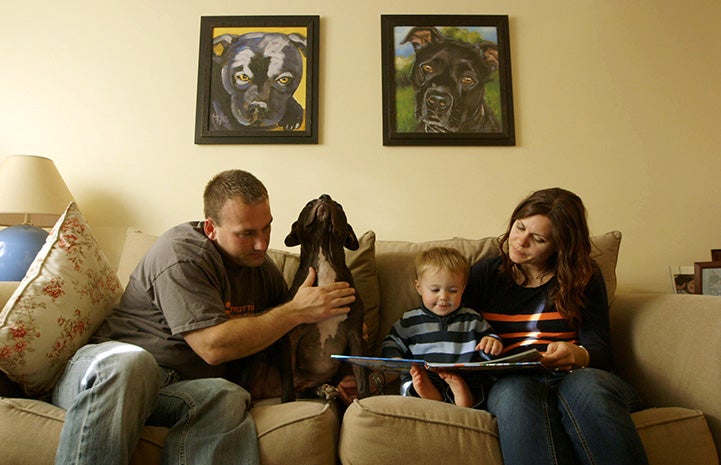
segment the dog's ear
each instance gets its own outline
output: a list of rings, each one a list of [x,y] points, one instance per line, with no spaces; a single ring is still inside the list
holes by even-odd
[[[306,56],[307,38],[301,34],[297,33],[292,33],[287,36],[291,43],[300,50],[303,55]]]
[[[291,231],[289,233],[286,237],[284,242],[286,246],[291,247],[300,245],[300,239],[297,233],[298,225],[298,221],[295,221],[291,227]]]
[[[359,242],[350,224],[347,225],[348,229],[347,234],[344,244],[345,247],[350,250],[358,250],[359,246]]]
[[[497,70],[499,67],[498,48],[496,44],[492,42],[488,41],[482,41],[478,46],[481,52],[481,57],[486,65],[493,71]]]
[[[401,44],[407,43],[411,43],[415,51],[425,47],[426,46],[431,43],[441,42],[444,40],[442,34],[434,27],[413,27],[401,42]]]
[[[222,60],[223,56],[233,42],[238,36],[234,34],[223,34],[213,39],[213,48],[212,46],[213,56],[214,60],[218,61]]]

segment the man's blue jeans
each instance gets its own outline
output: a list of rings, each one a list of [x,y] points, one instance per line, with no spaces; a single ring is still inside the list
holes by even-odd
[[[644,449],[629,413],[640,407],[640,403],[634,390],[615,375],[605,371],[591,368],[585,368],[565,374],[551,374],[539,377],[515,374],[502,377],[492,386],[489,393],[488,410],[497,417],[504,465],[537,465],[548,464],[561,465],[584,464],[642,465],[648,463]]]
[[[67,410],[55,464],[70,465],[96,465],[127,464],[139,440],[142,429],[146,423],[170,428],[163,450],[162,464],[259,464],[256,428],[249,412],[250,396],[244,389],[224,379],[205,379],[178,381],[174,373],[161,369],[151,354],[136,346],[118,342],[104,343],[84,346],[73,356],[53,391],[52,403]]]

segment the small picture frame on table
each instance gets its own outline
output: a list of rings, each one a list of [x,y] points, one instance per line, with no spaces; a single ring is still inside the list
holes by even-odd
[[[721,261],[711,261],[707,262],[696,262],[694,266],[694,281],[695,289],[697,294],[721,296]]]
[[[694,266],[669,266],[670,285],[674,294],[695,294],[695,285]]]

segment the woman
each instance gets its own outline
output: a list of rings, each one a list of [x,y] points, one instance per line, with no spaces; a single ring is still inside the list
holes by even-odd
[[[630,387],[610,372],[611,366],[607,296],[602,276],[591,258],[591,246],[584,205],[578,196],[564,189],[552,188],[533,193],[515,208],[506,231],[500,238],[501,257],[482,260],[473,265],[468,287],[464,296],[466,305],[479,311],[504,340],[504,356],[533,347],[543,352],[542,364],[550,371],[546,374],[509,374],[499,378],[489,391],[488,410],[497,417],[504,465],[533,464],[644,464],[648,461],[630,415],[633,407],[638,407],[638,399]]]

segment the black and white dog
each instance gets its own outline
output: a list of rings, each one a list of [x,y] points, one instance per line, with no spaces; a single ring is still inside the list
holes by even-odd
[[[497,45],[487,40],[477,45],[443,37],[436,27],[413,27],[401,43],[412,43],[415,53],[415,61],[411,77],[411,81],[415,91],[415,116],[419,132],[438,133],[495,132],[501,130],[498,121],[485,101],[485,85],[491,74],[499,66]]]
[[[341,362],[329,356],[336,354],[366,355],[365,344],[363,337],[363,318],[364,306],[358,294],[348,314],[326,320],[316,324],[299,325],[286,335],[281,342],[282,351],[281,378],[281,402],[296,400],[296,394],[309,391],[335,381]],[[303,208],[285,240],[287,246],[301,246],[299,267],[290,290],[293,295],[305,280],[311,265],[316,271],[316,285],[320,286],[337,281],[349,282],[353,287],[353,278],[346,264],[344,247],[356,251],[359,245],[356,235],[348,222],[342,206],[328,195],[324,195],[312,200]],[[368,372],[364,367],[352,365],[360,399],[369,395]]]
[[[253,32],[240,35],[226,34],[216,37],[213,42],[214,57],[211,74],[211,96],[210,129],[235,130],[243,129],[264,130],[278,128],[288,131],[300,128],[304,117],[304,109],[293,96],[303,76],[303,64],[302,57],[306,52],[306,38],[300,34],[288,34],[264,32]]]

